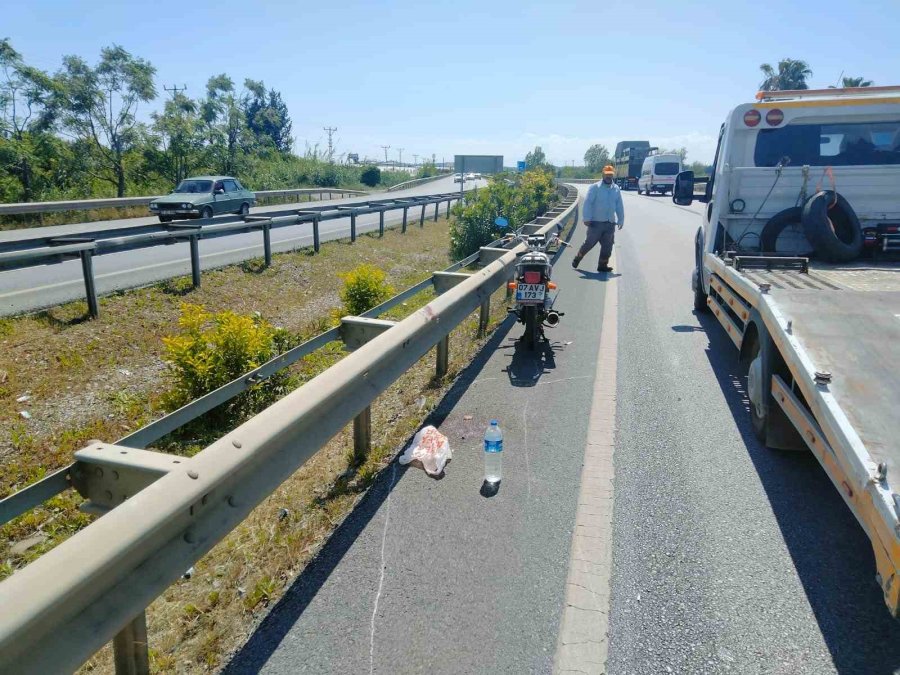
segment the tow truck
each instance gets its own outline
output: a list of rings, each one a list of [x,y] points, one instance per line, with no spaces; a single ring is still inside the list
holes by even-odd
[[[677,176],[672,200],[679,206],[703,203],[702,225],[695,236],[695,264],[692,275],[695,310],[712,312],[738,350],[747,373],[749,412],[756,437],[771,449],[812,451],[872,542],[878,582],[890,613],[897,618],[900,606],[900,280],[900,86],[838,89],[759,92],[754,102],[737,105],[720,128],[713,170],[705,187],[687,170]]]

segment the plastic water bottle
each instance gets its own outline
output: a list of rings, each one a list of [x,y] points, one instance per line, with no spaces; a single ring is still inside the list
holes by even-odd
[[[487,429],[484,436],[485,481],[494,484],[501,482],[501,472],[503,441],[502,431],[499,427],[497,420],[491,420],[490,425]]]

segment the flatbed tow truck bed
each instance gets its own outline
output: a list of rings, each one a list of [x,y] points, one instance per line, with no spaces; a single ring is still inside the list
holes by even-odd
[[[783,363],[770,377],[772,397],[809,448],[813,451],[872,541],[880,583],[889,609],[896,617],[900,611],[900,432],[900,263],[854,263],[837,266],[798,259],[783,264],[776,258],[749,257],[725,259],[706,253],[705,264],[713,274],[707,303],[743,355],[743,344],[750,331],[766,330]]]

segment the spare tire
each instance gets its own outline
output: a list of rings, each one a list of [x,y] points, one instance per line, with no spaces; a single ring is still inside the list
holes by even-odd
[[[819,256],[826,261],[835,263],[852,261],[860,255],[863,247],[863,238],[859,220],[848,201],[838,193],[827,190],[818,192],[809,199],[803,207],[802,220],[804,232]]]
[[[802,224],[802,217],[803,209],[800,207],[790,207],[779,212],[769,219],[763,228],[760,235],[760,248],[762,253],[770,253],[777,252],[777,242],[779,237],[784,230],[790,226]],[[808,255],[808,252],[797,252],[797,255]]]

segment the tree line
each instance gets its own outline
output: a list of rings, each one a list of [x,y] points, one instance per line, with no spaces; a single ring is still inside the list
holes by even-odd
[[[156,68],[117,44],[101,49],[99,60],[92,65],[79,56],[67,55],[53,74],[28,64],[7,38],[0,40],[0,201],[9,202],[164,193],[188,175],[203,173],[235,175],[253,189],[316,185],[330,186],[358,184],[364,167],[336,167],[315,146],[299,156],[293,152],[292,121],[280,92],[266,87],[262,80],[246,79],[241,86],[225,73],[209,77],[202,95],[195,98],[174,90],[161,108],[142,122],[138,111],[161,95],[155,84]],[[393,172],[381,172],[378,180],[400,182]]]

